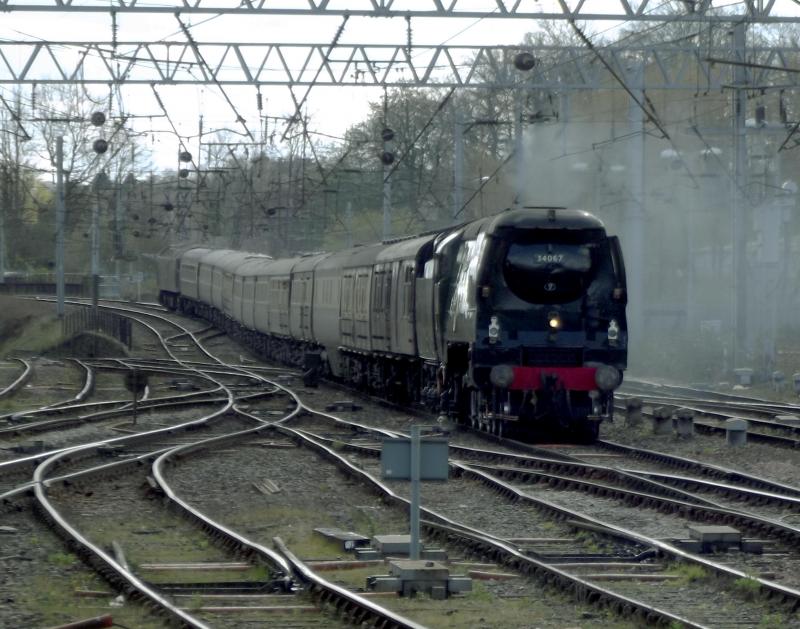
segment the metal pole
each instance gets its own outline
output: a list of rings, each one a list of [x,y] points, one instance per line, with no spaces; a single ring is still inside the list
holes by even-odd
[[[100,176],[98,175],[95,180],[95,188],[93,196],[91,231],[91,275],[94,277],[99,275],[99,243],[100,239],[99,228],[99,190]]]
[[[391,198],[391,180],[389,176],[390,168],[390,164],[384,164],[383,169],[383,240],[388,240],[391,236],[392,229],[391,226],[392,205]],[[387,142],[384,142],[384,152],[388,151]]]
[[[9,192],[10,184],[8,180],[8,172],[4,164],[0,169],[0,284],[5,283],[5,279],[6,265],[5,267],[6,255],[5,224],[5,217],[10,208],[10,196]]]
[[[57,296],[57,315],[60,319],[64,317],[64,299],[65,295],[64,274],[64,228],[65,216],[63,170],[63,136],[57,136],[56,141],[56,252]]]
[[[740,198],[746,172],[747,149],[745,120],[746,112],[746,93],[744,88],[747,83],[747,72],[744,65],[735,65],[733,69],[734,79],[734,88],[732,94],[734,114],[732,122],[733,141],[735,154],[734,163],[734,176],[731,187],[732,215],[732,284],[733,294],[732,313],[733,317],[732,336],[733,367],[742,367],[751,349],[751,340],[747,325],[747,277],[746,242],[744,224],[744,199]],[[733,31],[733,55],[735,61],[745,63],[746,24],[742,22],[735,25]]]
[[[349,199],[346,204],[345,216],[345,220],[347,232],[347,248],[353,247],[354,242],[353,233],[353,224],[352,203]]]
[[[523,206],[523,198],[526,177],[524,156],[522,116],[523,108],[523,94],[522,89],[518,88],[514,90],[514,137],[515,173],[514,198],[513,203],[514,209],[518,209]]]
[[[120,292],[122,271],[121,266],[121,257],[124,253],[122,223],[122,188],[124,184],[120,173],[117,174],[117,183],[115,191],[114,231],[115,229],[114,240],[114,251],[116,284],[118,292]]]
[[[462,208],[463,202],[463,180],[464,160],[463,147],[464,131],[460,104],[458,99],[454,99],[454,164],[453,205],[452,216],[453,222],[458,222]]]
[[[645,257],[644,251],[645,237],[644,194],[645,126],[645,115],[641,107],[631,98],[629,104],[628,119],[630,131],[639,134],[628,140],[629,151],[628,156],[628,165],[630,200],[626,207],[626,237],[624,241],[629,292],[632,296],[628,308],[628,320],[629,334],[631,338],[644,338],[645,328],[645,316],[643,311],[645,283],[644,279]],[[630,87],[641,101],[644,97],[644,68],[640,64]]]
[[[411,492],[410,515],[410,559],[417,560],[420,558],[420,488],[421,434],[420,426],[414,425],[411,429]]]

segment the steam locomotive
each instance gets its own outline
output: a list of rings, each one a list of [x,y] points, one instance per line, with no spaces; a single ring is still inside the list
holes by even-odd
[[[601,220],[584,211],[555,208],[526,208],[504,212],[430,234],[329,253],[282,259],[236,251],[193,248],[158,258],[160,302],[169,308],[207,319],[264,357],[303,367],[307,376],[315,372],[400,403],[421,405],[496,435],[508,434],[533,440],[559,438],[587,442],[597,439],[599,424],[613,416],[613,391],[620,385],[627,360],[626,279],[619,239],[607,235]]]

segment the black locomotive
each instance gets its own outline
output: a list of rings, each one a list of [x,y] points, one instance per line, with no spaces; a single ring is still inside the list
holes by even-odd
[[[502,213],[431,234],[327,254],[281,259],[227,250],[192,249],[159,259],[160,300],[169,307],[205,317],[265,357],[318,369],[331,377],[399,402],[423,405],[495,434],[590,441],[597,438],[599,423],[613,415],[613,391],[620,385],[627,360],[626,285],[622,254],[617,238],[606,234],[603,224],[588,212],[553,208],[526,208]]]

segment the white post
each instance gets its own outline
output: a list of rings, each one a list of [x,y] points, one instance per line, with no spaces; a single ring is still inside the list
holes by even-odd
[[[645,316],[643,311],[645,283],[644,279],[645,257],[644,175],[645,145],[645,115],[640,106],[631,98],[629,102],[628,120],[630,132],[640,134],[628,140],[628,176],[630,199],[626,206],[625,217],[626,232],[624,242],[629,292],[632,297],[628,307],[629,338],[640,339],[645,332]],[[636,75],[631,84],[631,88],[641,102],[644,98],[644,68],[640,65]]]
[[[734,65],[733,70],[733,79],[732,101],[733,109],[732,124],[733,142],[735,151],[734,162],[734,175],[731,185],[732,223],[732,307],[733,323],[732,327],[733,367],[743,367],[752,347],[752,338],[747,326],[747,278],[746,237],[744,220],[745,200],[739,197],[746,188],[747,145],[745,121],[746,113],[746,92],[744,87],[747,82],[747,71],[743,65]],[[745,63],[746,23],[735,24],[733,32],[733,45],[734,59],[741,63]]]

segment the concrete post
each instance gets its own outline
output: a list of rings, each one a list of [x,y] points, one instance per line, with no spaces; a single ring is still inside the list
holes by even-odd
[[[736,377],[739,385],[744,386],[751,386],[752,384],[753,369],[749,368],[739,368],[734,370],[734,374]]]
[[[784,387],[785,383],[785,374],[781,371],[777,370],[772,372],[772,383],[774,391],[782,391]]]
[[[658,407],[653,410],[652,420],[653,426],[653,435],[666,435],[672,433],[672,415],[670,407]]]
[[[637,428],[641,424],[642,418],[642,400],[639,398],[629,398],[625,401],[626,413],[626,427],[631,428]]]
[[[646,244],[645,193],[647,188],[645,184],[646,159],[647,117],[640,106],[631,97],[628,109],[628,129],[633,136],[625,141],[628,153],[627,164],[627,181],[628,191],[624,214],[624,236],[621,240],[626,262],[628,291],[631,296],[627,311],[628,333],[630,339],[642,338],[646,326],[644,308],[647,298],[645,291],[646,284],[644,274],[646,256],[645,251]],[[643,64],[640,64],[631,78],[630,87],[640,101],[644,100],[645,76]]]
[[[796,394],[800,395],[800,372],[795,372],[797,373],[794,373],[792,377],[793,377],[794,389]]]
[[[732,418],[725,421],[726,437],[727,444],[732,447],[742,446],[746,444],[747,440],[747,421],[739,418]]]
[[[689,409],[682,408],[677,411],[675,418],[676,418],[675,425],[677,436],[683,439],[689,439],[693,437],[694,433],[694,412]]]
[[[733,88],[731,94],[733,114],[731,118],[734,149],[734,176],[731,180],[732,255],[733,313],[732,337],[734,366],[743,362],[751,350],[751,334],[747,325],[747,276],[745,206],[746,201],[742,191],[747,189],[747,162],[746,111],[748,75],[746,65],[746,34],[747,24],[743,21],[734,25],[732,47],[733,57],[737,64],[732,66],[733,80]]]
[[[56,139],[56,251],[57,299],[57,316],[63,319],[65,308],[64,304],[65,292],[65,274],[64,270],[65,258],[65,200],[63,176],[63,136],[59,135]]]

